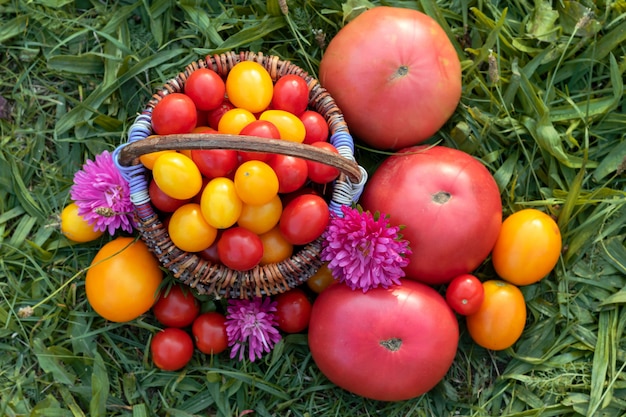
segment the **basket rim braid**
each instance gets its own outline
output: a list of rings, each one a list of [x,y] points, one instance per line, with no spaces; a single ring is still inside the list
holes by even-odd
[[[197,290],[199,294],[213,295],[217,298],[248,298],[272,295],[284,292],[303,283],[316,273],[321,265],[322,237],[300,248],[290,258],[280,262],[256,267],[246,271],[235,271],[221,264],[213,263],[194,253],[185,252],[174,245],[163,223],[152,206],[148,192],[149,180],[148,171],[138,159],[141,154],[168,149],[233,149],[282,153],[325,163],[339,168],[341,175],[334,181],[328,208],[338,216],[342,216],[341,207],[357,202],[367,180],[367,171],[357,163],[354,156],[354,143],[342,113],[331,96],[314,77],[289,61],[270,55],[248,51],[242,52],[230,52],[212,55],[189,64],[174,78],[169,80],[155,93],[129,129],[127,142],[120,145],[113,151],[113,159],[122,176],[130,185],[130,199],[134,206],[135,226],[142,239],[164,268],[168,269],[179,281]],[[285,141],[234,135],[219,135],[187,134],[159,136],[154,134],[151,124],[152,109],[162,98],[171,93],[183,91],[185,81],[192,72],[200,68],[210,68],[225,77],[233,66],[242,61],[252,61],[260,63],[269,73],[274,82],[284,75],[295,74],[304,78],[309,88],[309,107],[320,113],[328,123],[330,136],[329,141],[339,150],[339,155],[307,145]]]

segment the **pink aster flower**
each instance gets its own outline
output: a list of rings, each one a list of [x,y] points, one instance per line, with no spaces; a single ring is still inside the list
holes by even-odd
[[[269,352],[281,338],[280,332],[276,329],[277,321],[275,314],[276,310],[276,302],[267,297],[263,298],[258,297],[251,300],[230,299],[228,303],[227,310],[226,330],[228,339],[228,343],[231,348],[230,358],[234,358],[239,354],[238,360],[242,361],[245,356],[245,349],[247,345],[250,362],[261,358],[264,352]]]
[[[70,190],[70,196],[79,208],[78,213],[96,230],[109,232],[112,236],[118,228],[132,233],[133,205],[130,199],[130,188],[117,169],[111,155],[107,150],[95,156],[95,161],[89,160],[83,165],[82,169],[76,172],[74,176],[73,184]]]
[[[379,286],[386,288],[393,284],[400,284],[399,279],[405,275],[402,268],[408,265],[409,260],[406,255],[411,253],[408,242],[401,239],[399,226],[390,227],[388,217],[346,206],[342,206],[343,217],[333,214],[327,229],[324,233],[323,247],[320,258],[324,261],[329,261],[328,266],[334,277],[341,282],[345,282],[353,290],[359,288],[364,292]]]

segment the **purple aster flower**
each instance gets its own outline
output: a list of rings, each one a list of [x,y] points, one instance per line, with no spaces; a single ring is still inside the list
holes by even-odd
[[[245,356],[245,347],[248,346],[248,355],[251,362],[262,357],[263,352],[270,352],[276,343],[281,340],[281,335],[276,328],[277,320],[275,315],[276,309],[276,302],[267,297],[263,298],[258,297],[251,300],[232,299],[228,301],[226,327],[228,343],[231,348],[230,358],[234,358],[239,354],[239,361],[243,360]]]
[[[133,205],[130,200],[130,188],[117,169],[111,155],[107,150],[95,156],[95,161],[89,160],[83,165],[82,169],[76,172],[74,176],[73,184],[70,190],[70,196],[79,208],[78,212],[96,231],[108,231],[112,236],[118,228],[131,233],[133,229]]]
[[[386,288],[393,284],[400,284],[399,279],[405,275],[402,268],[408,265],[409,260],[407,256],[411,251],[406,240],[401,239],[399,226],[390,227],[388,217],[359,209],[346,206],[342,206],[343,217],[333,213],[328,227],[324,233],[324,239],[321,257],[322,261],[329,261],[328,266],[335,278],[345,283],[354,290],[360,288],[364,292],[379,286]]]

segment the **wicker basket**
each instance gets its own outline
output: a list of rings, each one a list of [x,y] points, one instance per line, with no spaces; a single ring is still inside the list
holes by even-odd
[[[322,264],[320,257],[322,242],[320,238],[298,249],[290,258],[279,263],[256,267],[247,271],[234,271],[221,264],[214,264],[193,253],[182,251],[174,245],[158,215],[151,204],[148,192],[149,176],[147,170],[139,161],[139,156],[151,152],[170,149],[230,149],[279,153],[290,155],[328,164],[339,169],[341,173],[338,179],[333,183],[329,206],[333,212],[340,214],[341,205],[349,205],[358,200],[367,179],[366,171],[355,162],[353,142],[341,112],[328,92],[312,77],[300,68],[277,57],[249,52],[231,52],[208,57],[188,65],[177,77],[167,82],[152,98],[130,128],[127,142],[119,146],[114,153],[114,159],[118,168],[131,187],[131,200],[135,206],[136,227],[143,240],[165,268],[184,284],[196,289],[199,293],[231,298],[249,298],[280,293],[303,283],[313,275]],[[328,123],[331,136],[330,141],[339,151],[339,155],[307,145],[285,141],[234,135],[217,135],[187,134],[158,136],[153,134],[151,123],[152,108],[167,94],[182,91],[187,77],[198,68],[211,68],[224,78],[235,64],[244,60],[258,62],[266,68],[274,81],[287,74],[297,74],[305,79],[309,87],[309,107],[320,113]]]

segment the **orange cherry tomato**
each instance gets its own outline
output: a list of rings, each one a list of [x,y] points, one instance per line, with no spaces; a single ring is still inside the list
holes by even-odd
[[[328,267],[328,263],[324,263],[313,276],[310,277],[306,282],[307,286],[314,292],[319,294],[331,285],[337,282],[332,275],[331,271]]]
[[[562,238],[557,224],[548,214],[535,209],[525,209],[510,215],[503,223],[498,238],[492,251],[492,262],[498,276],[507,281],[519,286],[532,284],[539,281],[551,272],[556,265],[560,256],[562,247]]]
[[[275,195],[269,202],[261,205],[254,205],[244,204],[240,215],[237,221],[238,225],[247,229],[259,235],[267,232],[277,225],[280,219],[282,212],[282,202],[279,195]]]
[[[119,237],[104,245],[95,256],[85,277],[85,290],[88,301],[94,310],[105,319],[115,322],[125,322],[135,319],[149,310],[158,298],[158,290],[163,278],[163,274],[158,261],[150,251],[144,242],[130,237]]]
[[[234,108],[223,114],[218,124],[218,132],[226,134],[232,134],[236,135],[240,133],[243,128],[256,120],[256,116],[248,110],[241,108]]]
[[[83,217],[78,214],[78,206],[74,203],[70,203],[61,211],[61,233],[73,242],[80,243],[85,243],[95,240],[103,235],[104,231],[95,230],[93,226],[88,223]]]
[[[170,218],[168,225],[168,232],[172,241],[179,249],[189,252],[199,252],[204,250],[211,246],[215,240],[217,235],[217,229],[209,224],[205,219],[202,213],[200,204],[195,203],[188,203],[176,209]]]
[[[235,172],[234,183],[237,194],[244,203],[251,205],[263,205],[275,198],[278,193],[279,185],[279,181],[277,176],[273,169],[265,162],[256,160],[252,160],[242,163]]]
[[[266,109],[271,102],[273,94],[273,82],[269,73],[261,64],[251,61],[242,61],[233,66],[229,72],[226,79],[226,93],[230,101],[234,106],[248,110],[253,113],[257,113]]]
[[[163,151],[158,151],[145,154],[141,155],[139,158],[140,161],[147,169],[152,170],[154,165],[154,163],[158,157],[165,153],[172,152],[177,152],[173,150],[165,150]]]
[[[260,235],[260,237],[263,247],[263,255],[260,262],[260,265],[266,265],[280,262],[289,258],[290,258],[293,253],[293,245],[286,240],[280,231],[278,227],[274,227],[269,231]]]
[[[491,280],[483,282],[484,298],[480,308],[477,312],[466,317],[467,328],[471,337],[478,345],[491,350],[503,350],[513,345],[521,337],[526,321],[526,304],[522,293],[517,286],[500,280]]]

